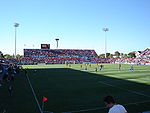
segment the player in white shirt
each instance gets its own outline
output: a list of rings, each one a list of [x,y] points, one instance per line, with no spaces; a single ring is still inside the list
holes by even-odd
[[[127,113],[126,109],[121,105],[116,103],[113,98],[112,96],[106,96],[104,99],[104,104],[105,102],[106,106],[110,108],[108,113]]]

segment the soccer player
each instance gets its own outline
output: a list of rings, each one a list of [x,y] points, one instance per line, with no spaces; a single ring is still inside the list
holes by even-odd
[[[102,70],[103,66],[104,65],[100,64],[100,70]]]
[[[97,70],[97,66],[95,69],[95,72],[97,72],[98,68]]]
[[[91,67],[91,64],[89,64],[89,67]]]
[[[87,70],[87,64],[85,67],[85,70]]]
[[[130,71],[134,71],[134,68],[132,64],[130,67]]]
[[[68,67],[68,63],[66,63],[67,68]]]
[[[13,86],[11,84],[8,88],[9,96],[12,96],[13,88]]]
[[[69,67],[71,67],[71,64],[69,64]]]
[[[83,66],[81,64],[80,67],[81,71],[83,68]]]
[[[120,63],[118,69],[119,67],[119,72],[121,69],[121,65]]]
[[[121,105],[116,103],[112,96],[107,96],[104,98],[104,102],[106,106],[110,108],[108,113],[127,113],[127,110]]]

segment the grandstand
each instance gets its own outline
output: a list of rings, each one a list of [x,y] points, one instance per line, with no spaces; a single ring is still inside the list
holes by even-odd
[[[21,61],[22,64],[36,64],[40,63],[51,64],[65,64],[65,61],[75,61],[76,65],[77,64],[85,62],[89,62],[96,63],[97,57],[98,57],[97,53],[93,50],[89,50],[75,49],[24,49],[24,57]]]
[[[141,51],[141,54],[138,56],[141,57],[145,58],[150,57],[150,48],[145,49],[142,53]]]
[[[132,64],[140,65],[138,64],[143,65],[150,65],[150,48],[148,48],[143,51],[134,51],[135,55],[136,53],[136,58],[118,58],[114,60],[116,64],[117,63]]]

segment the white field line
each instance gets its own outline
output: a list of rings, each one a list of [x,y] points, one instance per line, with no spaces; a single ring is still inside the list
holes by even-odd
[[[99,82],[99,83],[109,86],[120,89],[125,91],[139,95],[143,96],[148,97],[150,98],[150,95],[148,95],[135,91],[130,90],[116,86],[111,84],[100,81]]]
[[[43,113],[52,113],[54,112],[47,111],[43,111]]]
[[[108,107],[96,107],[98,108],[85,109],[75,111],[63,112],[61,113],[76,113],[81,112],[92,111],[97,110],[106,109]],[[150,100],[145,101],[137,102],[124,104],[122,104],[127,106],[128,105],[132,105],[137,104],[135,105],[144,103],[149,102],[150,102]]]
[[[26,76],[29,83],[30,87],[32,91],[32,93],[35,99],[37,104],[40,111],[40,113],[44,113],[43,112],[38,101],[34,90],[31,83],[29,78],[28,75],[28,73]]]
[[[75,113],[88,111],[98,110],[108,108],[106,107],[96,107],[98,108],[85,109],[75,111],[63,112],[61,113]]]

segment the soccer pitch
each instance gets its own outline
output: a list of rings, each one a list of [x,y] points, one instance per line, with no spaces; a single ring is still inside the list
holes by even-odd
[[[143,111],[150,111],[150,66],[145,66],[137,65],[139,66],[134,65],[134,71],[129,70],[130,65],[122,65],[121,70],[118,69],[118,64],[103,64],[104,68],[101,70],[99,70],[99,66],[95,64],[88,66],[83,65],[81,70],[81,64],[75,64],[70,67],[63,65],[26,65],[22,67],[27,68],[28,74],[26,78],[23,72],[15,77],[15,84],[14,82],[15,87],[14,92],[12,97],[8,97],[5,89],[0,89],[2,91],[5,93],[0,93],[1,98],[1,102],[6,110],[6,113],[40,113],[39,106],[42,106],[42,97],[44,96],[49,99],[44,103],[44,111],[57,113],[67,112],[68,113],[104,113],[108,112],[108,108],[106,108],[103,102],[103,98],[108,95],[114,96],[115,100],[119,103],[125,106],[125,107],[129,113],[139,113]],[[32,93],[31,86],[35,94]],[[36,103],[35,96],[37,97],[37,101]],[[98,71],[95,71],[97,67]],[[30,79],[28,81],[27,77]],[[8,86],[6,84],[4,87]],[[31,87],[29,84],[30,81]],[[39,107],[37,104],[38,101]]]

